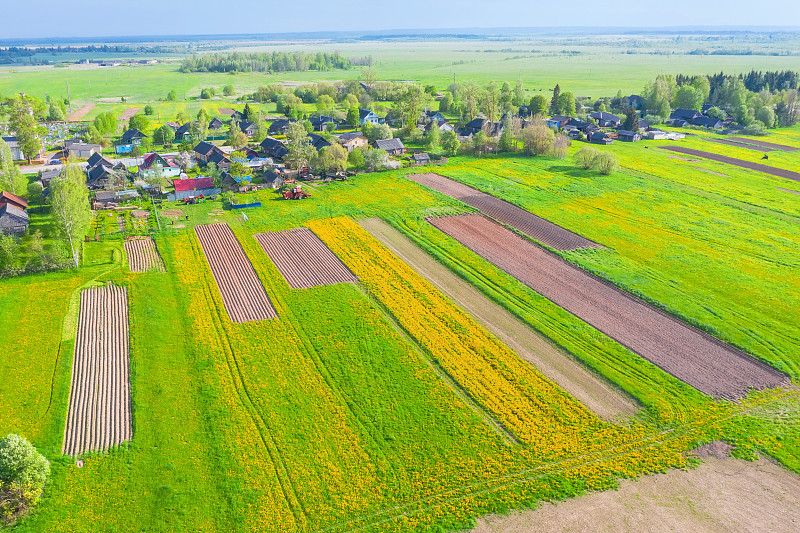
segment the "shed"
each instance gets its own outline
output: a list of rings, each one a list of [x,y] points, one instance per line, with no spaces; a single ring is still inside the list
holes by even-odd
[[[28,215],[26,211],[12,204],[3,204],[0,208],[0,233],[7,234],[17,234],[24,233],[27,229],[29,224]]]
[[[401,155],[405,152],[405,147],[402,142],[399,138],[391,138],[393,139],[380,140],[374,141],[375,148],[385,150],[387,154],[395,156]]]
[[[620,130],[617,135],[618,140],[625,142],[637,142],[642,140],[642,137],[640,133],[626,130]]]

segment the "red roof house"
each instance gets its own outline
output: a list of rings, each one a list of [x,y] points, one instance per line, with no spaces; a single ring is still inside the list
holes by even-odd
[[[9,204],[23,210],[26,210],[28,206],[28,203],[26,199],[9,192],[4,191],[0,191],[0,208],[7,204]]]
[[[177,179],[172,181],[176,192],[195,191],[193,190],[214,189],[214,179],[210,177],[199,177],[201,178]]]

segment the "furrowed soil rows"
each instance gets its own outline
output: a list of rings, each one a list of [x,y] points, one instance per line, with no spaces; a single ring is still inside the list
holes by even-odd
[[[477,209],[490,217],[510,226],[534,239],[543,243],[555,249],[565,251],[583,248],[603,248],[602,246],[510,203],[462,184],[453,180],[437,174],[429,173],[408,175],[406,177],[416,182],[452,197]]]
[[[778,144],[757,140],[739,137],[729,137],[726,139],[733,141],[741,143],[753,145],[771,149],[791,152],[800,150],[800,148],[794,147]]]
[[[106,450],[132,438],[130,377],[129,364],[129,330],[127,292],[125,288],[110,285],[85,289],[81,294],[80,308],[73,363],[69,407],[62,451],[66,455],[75,456],[85,452]]]
[[[800,173],[782,169],[740,159],[688,148],[677,146],[661,146],[662,149],[708,159],[729,164],[743,168],[759,171],[768,174],[793,180],[800,181]]]
[[[276,266],[292,289],[300,289],[339,283],[355,283],[358,278],[351,273],[347,268],[311,230],[303,227],[279,232],[262,233],[254,236],[264,251]]]
[[[163,272],[165,271],[163,262],[158,252],[154,241],[149,237],[133,237],[125,241],[124,245],[124,249],[128,259],[129,268],[131,272],[145,272],[152,271]]]
[[[789,385],[789,379],[780,372],[624,292],[576,267],[498,224],[481,215],[462,215],[428,220],[431,224],[560,306],[675,377],[711,396],[732,400],[745,396],[750,388],[760,389]]]
[[[235,236],[226,223],[196,226],[195,230],[222,297],[224,305],[231,321],[239,323],[268,319],[277,318],[277,313],[273,307],[256,273]]]
[[[766,147],[741,142],[736,142],[732,140],[722,139],[707,139],[708,141],[735,147],[742,148],[746,148],[754,151],[763,152],[770,152],[774,149]]]

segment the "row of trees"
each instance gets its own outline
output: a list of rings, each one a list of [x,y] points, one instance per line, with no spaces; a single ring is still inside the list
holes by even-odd
[[[196,55],[185,58],[180,67],[180,72],[281,72],[315,70],[322,71],[337,69],[348,69],[352,67],[350,59],[340,56],[337,52],[331,53],[320,52],[314,53],[306,53],[298,51],[290,52],[281,52],[275,51],[271,53],[241,53]]]

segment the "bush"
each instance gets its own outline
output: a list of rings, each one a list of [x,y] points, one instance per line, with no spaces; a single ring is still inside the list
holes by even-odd
[[[615,155],[609,152],[604,151],[599,153],[593,162],[593,167],[598,170],[601,174],[608,175],[619,169],[619,164]]]
[[[50,463],[25,439],[18,435],[11,434],[0,440],[0,520],[6,524],[12,524],[37,504],[50,473]]]
[[[587,146],[582,148],[573,156],[575,164],[579,167],[585,170],[588,170],[592,168],[594,163],[594,160],[598,154],[598,151],[591,147]]]
[[[145,115],[151,116],[149,115],[154,115],[155,111],[153,107],[153,106],[148,104],[144,107],[144,111]]]
[[[760,136],[767,135],[767,132],[763,123],[757,120],[755,120],[747,126],[741,132],[746,135],[756,136]]]
[[[214,97],[216,93],[215,89],[211,88],[205,88],[201,90],[200,97],[202,99],[210,99]]]

